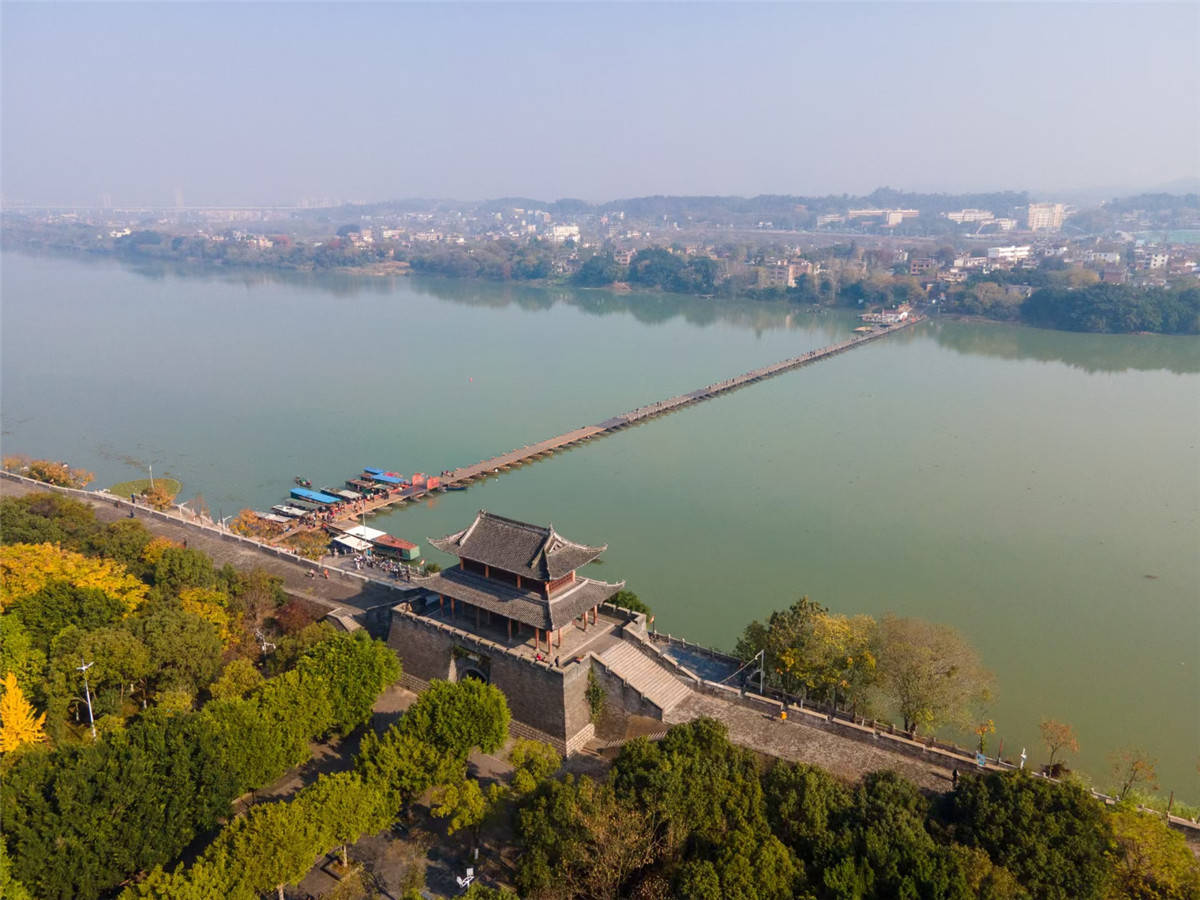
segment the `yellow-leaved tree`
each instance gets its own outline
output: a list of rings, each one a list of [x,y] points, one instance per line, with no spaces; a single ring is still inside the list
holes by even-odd
[[[15,673],[9,672],[3,680],[4,695],[0,695],[0,752],[5,753],[10,752],[27,743],[44,742],[46,738],[43,727],[46,714],[35,715],[33,708],[25,698],[18,684]]]
[[[0,546],[0,613],[22,599],[35,593],[52,581],[65,581],[75,587],[98,589],[122,602],[126,609],[131,612],[141,606],[147,595],[148,587],[115,561],[91,558],[49,543],[33,544],[14,543]]]
[[[180,593],[181,604],[184,611],[192,614],[214,625],[224,647],[228,647],[233,637],[233,618],[227,607],[229,597],[219,590],[196,587],[184,588]]]

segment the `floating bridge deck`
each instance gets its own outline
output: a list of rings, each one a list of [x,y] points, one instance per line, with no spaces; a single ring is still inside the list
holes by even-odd
[[[578,428],[537,443],[518,448],[474,464],[452,470],[439,478],[442,486],[463,485],[548,456],[581,443],[622,429],[775,376],[834,356],[904,329],[924,319],[920,316],[914,316],[904,322],[794,357],[679,395],[638,408],[595,424]],[[408,500],[417,500],[431,492],[425,486],[414,486],[388,498],[368,501],[363,512],[370,512]]]

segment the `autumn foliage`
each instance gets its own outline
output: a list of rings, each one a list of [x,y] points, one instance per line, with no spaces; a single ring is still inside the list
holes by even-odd
[[[4,695],[0,695],[0,753],[8,753],[27,743],[45,742],[46,738],[43,728],[46,714],[35,715],[33,708],[25,698],[17,682],[17,676],[9,671],[3,680]]]
[[[0,611],[5,610],[14,603],[39,591],[51,581],[64,581],[78,588],[95,588],[122,602],[127,610],[132,612],[142,605],[148,593],[147,585],[128,573],[125,567],[115,561],[88,557],[50,543],[32,544],[17,543],[0,546]]]
[[[274,523],[264,519],[252,510],[244,509],[229,523],[229,528],[233,533],[248,537],[261,538],[269,538],[278,536],[283,530],[278,523]]]
[[[32,460],[19,456],[9,456],[3,458],[3,466],[5,470],[23,474],[30,478],[49,484],[63,487],[82,488],[94,480],[94,474],[81,468],[72,468],[66,463],[47,460]]]
[[[171,507],[176,495],[168,489],[164,482],[160,480],[147,488],[142,492],[142,496],[151,507],[157,510],[166,510]]]

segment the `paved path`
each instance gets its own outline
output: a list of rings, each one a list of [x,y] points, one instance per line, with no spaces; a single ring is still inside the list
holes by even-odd
[[[663,717],[668,724],[680,724],[702,716],[718,719],[728,727],[730,740],[737,744],[774,757],[817,765],[843,778],[855,781],[871,771],[893,769],[923,788],[939,792],[949,790],[951,786],[950,774],[941,767],[858,740],[854,740],[794,721],[784,722],[752,709],[711,696],[694,692]]]

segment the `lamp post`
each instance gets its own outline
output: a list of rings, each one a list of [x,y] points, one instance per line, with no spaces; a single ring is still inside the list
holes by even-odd
[[[90,694],[90,689],[87,677],[87,670],[94,665],[94,661],[90,663],[83,663],[81,658],[81,665],[76,669],[82,672],[85,683],[85,695],[89,713],[89,722],[93,739],[96,738],[93,709]]]
[[[153,473],[152,468],[152,464],[148,464],[149,475],[150,487],[153,488],[154,486]]]

